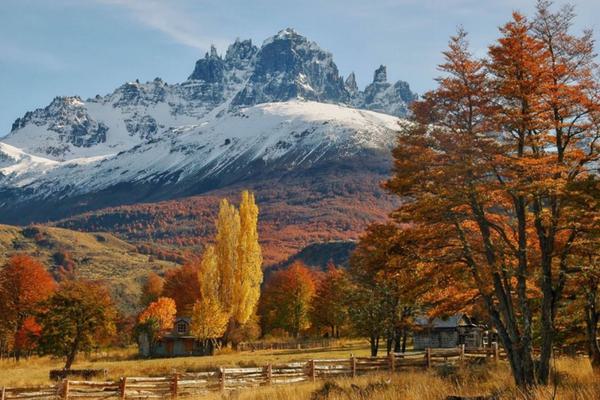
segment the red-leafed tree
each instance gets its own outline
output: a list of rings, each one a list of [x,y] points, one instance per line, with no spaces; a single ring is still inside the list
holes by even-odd
[[[517,13],[500,30],[500,38],[489,49],[489,58],[477,60],[469,53],[465,33],[461,32],[451,40],[437,88],[414,105],[414,123],[400,134],[398,146],[394,151],[394,177],[387,182],[387,188],[405,200],[392,217],[399,223],[410,227],[419,257],[439,278],[473,290],[480,299],[506,350],[515,381],[521,388],[548,382],[551,354],[557,335],[555,323],[557,311],[563,301],[567,277],[571,272],[570,259],[580,237],[598,223],[598,205],[587,189],[598,184],[593,171],[598,160],[599,125],[597,116],[600,106],[597,83],[593,75],[593,44],[589,32],[577,38],[569,32],[573,17],[572,9],[567,7],[555,13],[550,10],[548,2],[540,1],[536,18],[532,21]],[[533,352],[534,345],[540,345],[541,354],[536,364]]]
[[[56,286],[54,281],[43,265],[34,259],[26,255],[19,254],[12,257],[0,272],[0,310],[3,322],[7,327],[8,331],[15,335],[22,330],[24,322],[37,311],[38,305],[52,294]],[[14,351],[17,361],[21,354],[21,341],[14,341]]]
[[[200,294],[200,287],[198,277],[198,268],[197,263],[187,263],[179,268],[175,268],[168,271],[165,276],[162,296],[171,298],[175,301],[178,314],[186,317],[190,315],[194,304],[199,298]]]
[[[20,329],[16,332],[15,337],[15,348],[18,348],[28,356],[36,349],[38,341],[41,335],[41,326],[37,322],[33,316],[28,316],[24,321]]]
[[[296,262],[287,269],[275,272],[267,282],[262,294],[259,309],[264,333],[268,332],[274,329],[283,329],[294,337],[298,337],[300,333],[310,327],[310,313],[312,301],[316,290],[315,274],[301,262]]]
[[[146,306],[155,301],[160,297],[163,291],[164,285],[164,279],[157,274],[152,272],[147,275],[145,282],[142,287],[142,292],[140,301],[142,306]]]
[[[313,324],[317,327],[322,327],[330,329],[331,337],[340,337],[340,328],[348,322],[347,297],[350,284],[349,279],[345,270],[338,268],[331,262],[328,265],[327,270],[318,281],[315,295],[312,304],[312,312],[311,317]]]

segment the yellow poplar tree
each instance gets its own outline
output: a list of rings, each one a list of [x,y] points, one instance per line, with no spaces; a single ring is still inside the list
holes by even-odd
[[[208,297],[219,301],[220,296],[219,295],[220,281],[221,281],[216,253],[215,246],[209,245],[203,254],[198,273],[200,296],[201,299]]]
[[[259,209],[255,202],[254,195],[247,191],[243,191],[239,210],[240,222],[240,234],[238,243],[237,266],[234,272],[235,283],[234,288],[234,302],[233,317],[237,323],[242,324],[246,323],[255,311],[260,295],[260,286],[263,280],[262,265],[262,255],[260,246],[258,240],[258,232],[257,228]]]
[[[191,325],[191,333],[200,340],[214,340],[214,339],[222,336],[225,332],[229,319],[228,313],[224,312],[216,299],[209,296],[204,296],[195,303],[192,310]]]
[[[235,207],[229,203],[227,199],[223,199],[220,204],[220,208],[217,220],[217,231],[215,249],[216,257],[218,261],[219,279],[219,301],[223,310],[231,315],[234,311],[233,307],[235,303],[235,273],[238,262],[238,247],[240,232],[240,218],[239,213]]]

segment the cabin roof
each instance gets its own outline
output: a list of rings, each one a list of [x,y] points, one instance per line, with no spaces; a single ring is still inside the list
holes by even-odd
[[[448,317],[437,317],[432,320],[425,316],[420,316],[415,319],[415,323],[420,326],[425,327],[444,329],[445,328],[456,328],[460,326],[476,326],[467,315],[463,313],[459,313]]]

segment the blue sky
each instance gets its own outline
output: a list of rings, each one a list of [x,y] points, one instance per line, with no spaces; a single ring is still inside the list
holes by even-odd
[[[250,38],[258,44],[284,27],[292,27],[334,54],[334,59],[343,75],[356,71],[359,86],[363,87],[372,80],[373,71],[381,64],[387,65],[389,80],[405,79],[418,94],[432,88],[436,70],[449,36],[462,24],[469,32],[474,51],[484,55],[486,45],[497,36],[497,27],[508,19],[513,9],[531,13],[534,0],[276,0],[0,0],[0,135],[8,133],[13,121],[27,111],[47,105],[55,95],[79,95],[85,98],[108,93],[124,82],[139,79],[144,82],[159,76],[170,83],[183,81],[192,70],[195,62],[213,42],[221,53],[235,37]],[[578,30],[587,27],[600,31],[600,0],[575,0]]]

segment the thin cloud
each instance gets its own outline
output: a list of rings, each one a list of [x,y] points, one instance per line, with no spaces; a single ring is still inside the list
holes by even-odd
[[[108,5],[121,7],[127,10],[136,21],[150,28],[154,29],[163,33],[179,44],[193,48],[202,50],[206,50],[212,44],[223,46],[228,42],[222,38],[209,37],[201,32],[198,22],[194,20],[174,1],[146,0],[95,0],[100,3]]]
[[[30,66],[42,67],[45,69],[53,71],[61,71],[67,68],[68,64],[60,58],[52,54],[42,50],[34,48],[15,45],[17,44],[5,42],[0,40],[0,63],[6,63]]]

